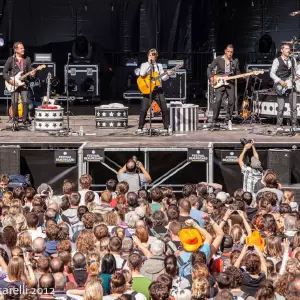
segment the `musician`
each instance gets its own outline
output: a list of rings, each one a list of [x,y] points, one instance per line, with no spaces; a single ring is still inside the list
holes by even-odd
[[[15,42],[13,46],[14,55],[8,58],[4,66],[3,73],[3,78],[11,84],[14,85],[14,80],[11,78],[21,71],[24,73],[31,71],[30,75],[35,76],[36,71],[32,71],[31,62],[30,58],[24,56],[24,45],[20,42]],[[27,84],[23,86],[19,86],[16,91],[12,93],[11,98],[12,96],[13,120],[15,121],[16,129],[18,129],[18,100],[21,95],[23,107],[23,121],[22,119],[24,125],[29,125],[30,123],[28,117],[28,102],[27,98],[28,90]]]
[[[274,82],[276,87],[276,83],[284,87],[288,87],[287,86],[286,80],[292,77],[292,67],[294,71],[294,76],[296,76],[296,63],[295,58],[291,59],[289,56],[291,50],[289,44],[283,43],[281,47],[281,56],[275,59],[274,59],[271,70],[270,75]],[[297,126],[297,95],[295,91],[293,94],[291,89],[288,89],[284,95],[280,95],[277,93],[278,112],[277,113],[277,128],[282,126],[285,101],[288,100],[290,105],[291,119],[292,126]]]
[[[223,56],[219,56],[211,63],[207,69],[207,76],[213,84],[213,75],[215,74],[220,76],[224,75],[231,76],[235,75],[240,74],[239,63],[238,59],[233,59],[233,55],[234,49],[232,44],[228,44],[225,49]],[[217,123],[220,112],[222,100],[225,94],[227,95],[228,99],[227,112],[226,117],[226,121],[230,130],[232,129],[232,117],[233,113],[235,92],[234,87],[234,81],[228,81],[229,85],[220,87],[215,90],[216,102],[213,111],[212,127],[215,127],[216,123]]]
[[[160,106],[162,113],[163,124],[166,131],[169,127],[169,115],[164,94],[162,87],[161,80],[160,80],[160,84],[153,89],[152,95],[152,99],[150,99],[150,95],[143,94],[142,104],[140,112],[139,122],[137,134],[143,133],[143,127],[145,123],[146,114],[152,102],[156,95],[158,95],[158,105]],[[158,53],[156,49],[150,49],[147,54],[148,61],[142,64],[140,70],[140,76],[147,76],[152,72],[156,72],[159,74],[163,74],[164,72],[162,65],[156,62],[158,57]],[[167,71],[167,74],[160,79],[166,81],[172,73],[171,71]]]

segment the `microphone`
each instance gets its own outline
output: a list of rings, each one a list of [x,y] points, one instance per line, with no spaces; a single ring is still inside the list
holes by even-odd
[[[68,57],[71,57],[71,53],[68,53]]]

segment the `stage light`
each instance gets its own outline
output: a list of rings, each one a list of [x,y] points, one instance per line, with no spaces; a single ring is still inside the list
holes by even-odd
[[[254,7],[254,1],[251,1],[251,6]]]
[[[225,1],[224,6],[227,7],[227,1]]]
[[[0,38],[0,47],[3,47],[5,43],[3,38]]]
[[[89,77],[87,77],[83,82],[81,88],[82,86],[82,90],[86,92],[89,91],[93,91],[94,86],[94,82],[93,78]]]

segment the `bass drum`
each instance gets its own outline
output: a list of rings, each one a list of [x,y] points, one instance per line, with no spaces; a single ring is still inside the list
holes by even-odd
[[[300,62],[298,62],[297,65],[296,70],[296,74],[299,79],[296,79],[295,84],[295,88],[297,93],[300,93]]]

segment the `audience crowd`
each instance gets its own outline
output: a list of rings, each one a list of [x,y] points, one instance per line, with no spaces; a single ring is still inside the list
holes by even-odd
[[[300,215],[294,193],[290,190],[284,190],[271,170],[264,173],[259,190],[255,193],[239,189],[230,195],[223,191],[221,186],[204,183],[185,185],[180,196],[169,187],[154,187],[149,190],[140,187],[142,177],[138,175],[134,183],[135,168],[139,164],[130,159],[127,173],[125,164],[118,176],[119,182],[113,179],[108,180],[104,191],[100,194],[91,190],[92,178],[83,174],[79,180],[79,191],[73,181],[63,181],[62,195],[54,195],[51,186],[45,183],[36,188],[18,186],[10,190],[8,175],[0,175],[0,299],[29,299],[140,300],[204,300],[208,299],[225,300],[293,300],[300,299]],[[151,177],[144,172],[144,182],[151,182]]]

